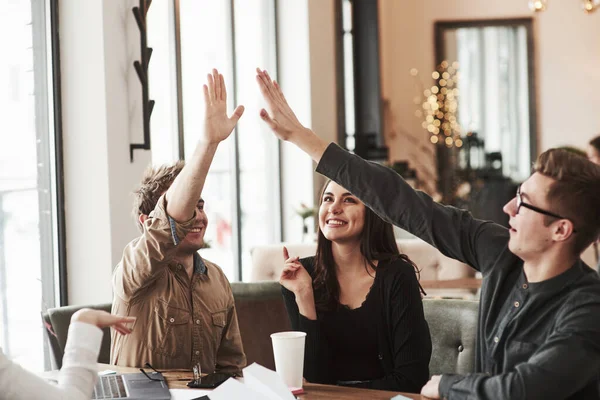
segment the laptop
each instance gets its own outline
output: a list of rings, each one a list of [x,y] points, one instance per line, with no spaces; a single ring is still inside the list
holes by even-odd
[[[150,378],[142,373],[132,373],[100,376],[92,394],[92,399],[101,399],[114,400],[118,399],[139,400],[168,400],[172,398],[166,382],[162,374],[156,372],[149,374]]]

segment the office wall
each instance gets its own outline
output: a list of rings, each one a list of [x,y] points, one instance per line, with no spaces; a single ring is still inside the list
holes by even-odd
[[[129,194],[150,160],[149,152],[136,152],[133,164],[129,159],[129,142],[141,140],[141,105],[139,81],[133,72],[132,62],[139,58],[139,34],[130,11],[137,1],[61,0],[59,4],[61,59],[65,197],[69,299],[70,304],[98,303],[110,301],[112,297],[111,280],[112,269],[119,259],[123,248],[138,232],[129,215],[131,199]]]
[[[431,84],[431,79],[425,79],[435,67],[433,25],[437,20],[455,20],[527,17],[534,16],[534,29],[538,118],[538,148],[540,152],[551,147],[569,144],[583,147],[591,137],[600,131],[600,115],[597,111],[597,93],[600,87],[600,11],[590,15],[584,14],[578,1],[550,1],[546,11],[535,15],[527,9],[527,0],[506,0],[493,2],[476,0],[412,0],[408,1],[380,0],[383,97],[389,101],[396,123],[393,127],[398,135],[390,141],[391,155],[395,160],[405,158],[412,148],[406,138],[416,136],[420,138],[420,145],[427,145],[428,135],[420,125],[421,121],[414,115],[416,108],[412,98],[420,94],[415,78],[408,72],[413,68],[418,69],[424,84]]]

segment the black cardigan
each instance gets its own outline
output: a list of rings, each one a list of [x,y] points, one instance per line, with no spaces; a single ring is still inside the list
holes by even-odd
[[[413,266],[400,259],[389,262],[380,262],[377,270],[376,279],[380,280],[378,292],[369,295],[377,295],[376,301],[379,314],[377,325],[379,357],[385,375],[379,379],[360,383],[353,386],[377,389],[418,393],[429,378],[428,367],[432,350],[431,340],[428,326],[425,320],[419,286]],[[323,318],[323,313],[317,311],[317,320],[310,320],[299,314],[294,294],[282,286],[282,292],[292,329],[307,332],[305,349],[304,376],[309,382],[329,384],[335,384],[331,375],[329,345],[321,331],[319,320]],[[314,256],[299,260],[314,280]]]

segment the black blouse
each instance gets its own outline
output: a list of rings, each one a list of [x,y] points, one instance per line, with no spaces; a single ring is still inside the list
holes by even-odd
[[[359,308],[351,309],[344,305],[340,305],[336,310],[323,313],[322,324],[323,331],[326,341],[330,344],[332,361],[331,363],[333,380],[337,383],[343,383],[343,381],[368,381],[384,377],[384,372],[378,357],[377,318],[376,314],[379,308],[377,296],[370,294],[378,288],[379,280],[375,274],[375,280],[365,300]]]
[[[428,365],[431,357],[431,340],[427,323],[424,316],[420,291],[414,268],[402,259],[379,263],[375,280],[367,298],[360,308],[353,310],[339,308],[334,311],[317,311],[317,320],[310,320],[299,314],[294,294],[282,287],[285,304],[293,329],[307,333],[305,351],[304,376],[309,382],[329,384],[342,384],[377,389],[410,392],[419,392],[429,377]],[[314,256],[299,260],[314,279]],[[317,299],[320,293],[314,293]]]

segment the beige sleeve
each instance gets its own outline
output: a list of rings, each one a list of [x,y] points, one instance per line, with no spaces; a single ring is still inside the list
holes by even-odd
[[[194,223],[196,215],[187,221],[180,223],[169,217],[166,211],[166,198],[163,194],[159,199],[155,208],[143,225],[143,232],[141,236],[128,244],[123,251],[123,255],[113,274],[113,286],[114,294],[120,297],[123,301],[128,302],[147,286],[160,277],[175,253],[180,240],[185,237]]]

